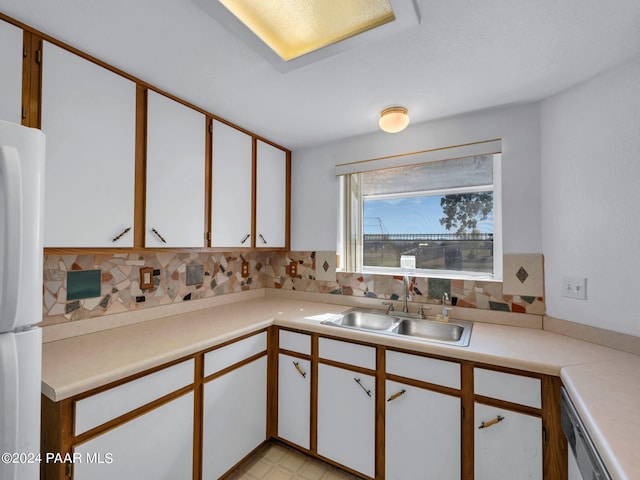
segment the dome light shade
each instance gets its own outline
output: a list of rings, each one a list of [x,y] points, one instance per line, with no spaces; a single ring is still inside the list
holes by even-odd
[[[379,127],[384,131],[388,133],[396,133],[405,129],[408,125],[410,120],[408,114],[408,110],[403,107],[392,107],[386,109],[381,112],[381,116],[379,120]]]

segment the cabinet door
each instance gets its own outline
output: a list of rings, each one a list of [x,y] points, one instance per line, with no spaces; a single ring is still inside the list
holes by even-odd
[[[542,480],[542,423],[540,418],[508,410],[475,403],[475,455],[474,460],[475,480],[492,480],[506,478],[513,480]],[[484,428],[479,428],[483,422],[488,423],[499,418],[503,420]]]
[[[310,446],[310,402],[311,380],[311,365],[310,361],[286,355],[280,353],[278,367],[278,436],[308,450]]]
[[[42,76],[42,129],[46,136],[46,149],[44,227],[44,247],[129,247],[133,245],[136,89],[134,83],[114,73],[44,41]]]
[[[256,234],[255,245],[259,248],[283,248],[286,244],[287,179],[287,157],[285,151],[258,140],[257,147],[256,168],[257,172],[256,199]]]
[[[204,247],[204,215],[206,118],[203,114],[154,92],[148,91],[146,207],[145,247]]]
[[[74,463],[74,480],[108,480],[117,479],[162,480],[187,479],[192,478],[193,434],[193,426],[194,400],[193,393],[188,393],[145,414],[115,428],[76,447],[73,452],[80,459]]]
[[[6,22],[0,20],[0,53],[0,86],[0,120],[5,120],[17,124],[21,124],[22,84],[22,71],[23,31],[20,29]]]
[[[386,381],[386,398],[385,458],[386,480],[400,480],[426,478],[454,480],[461,478],[461,411],[459,398],[391,381]]]
[[[336,367],[320,364],[318,369],[317,448],[318,454],[370,477],[374,477],[375,465],[375,377]]]
[[[213,145],[211,222],[212,228],[211,247],[251,247],[252,209],[252,137],[243,132],[218,121],[213,120]]]
[[[266,374],[267,360],[265,356],[254,361],[209,382],[204,387],[203,441],[202,480],[212,480],[217,479],[243,459],[266,439]]]

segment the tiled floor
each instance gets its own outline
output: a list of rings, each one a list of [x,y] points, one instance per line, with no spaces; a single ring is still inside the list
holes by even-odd
[[[348,474],[293,449],[279,444],[270,442],[263,447],[237,469],[233,474],[229,476],[227,480],[349,480],[357,480],[357,477]]]

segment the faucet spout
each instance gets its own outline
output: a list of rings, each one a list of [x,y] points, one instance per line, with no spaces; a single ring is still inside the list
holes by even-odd
[[[449,296],[447,292],[444,292],[442,298],[442,304],[444,308],[446,306],[446,302],[449,300]]]
[[[403,276],[404,296],[403,313],[409,313],[408,304],[409,286],[408,277],[409,276],[405,275]]]

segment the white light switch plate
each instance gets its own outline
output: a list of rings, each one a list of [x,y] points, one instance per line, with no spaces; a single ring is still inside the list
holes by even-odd
[[[574,277],[563,277],[562,286],[562,296],[565,297],[586,300],[586,278]]]

